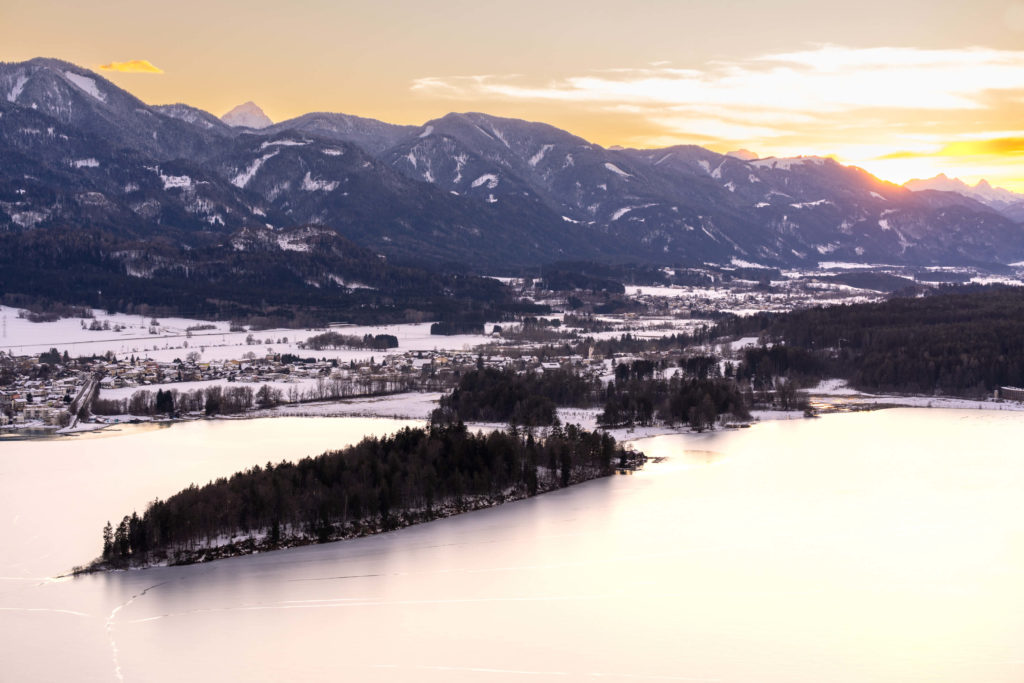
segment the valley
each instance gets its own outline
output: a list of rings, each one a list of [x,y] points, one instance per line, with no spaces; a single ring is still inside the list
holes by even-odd
[[[1019,492],[1024,472],[1014,452],[1024,413],[1024,197],[1013,175],[1022,137],[993,112],[1022,88],[1017,49],[801,48],[811,24],[768,51],[781,7],[745,35],[737,17],[723,18],[707,37],[748,57],[691,64],[702,47],[690,2],[661,45],[622,17],[607,38],[592,30],[611,9],[565,3],[519,25],[525,5],[462,7],[472,31],[445,4],[394,6],[374,31],[361,23],[380,7],[336,5],[277,8],[273,20],[235,42],[263,8],[227,6],[162,10],[159,27],[188,17],[186,60],[135,26],[156,60],[100,61],[64,39],[70,61],[40,57],[0,63],[0,525],[8,551],[0,559],[0,680],[515,680],[1016,681],[1022,628]],[[567,59],[631,42],[637,63]],[[563,65],[543,78],[509,72],[535,59]],[[377,81],[395,55],[405,55],[400,87]],[[873,14],[866,45],[886,42],[875,16],[902,11],[889,6]],[[152,11],[140,6],[101,23],[118,27]],[[915,26],[942,15],[949,7],[917,10]],[[12,9],[17,34],[37,7]],[[95,8],[58,8],[46,25]],[[978,35],[999,34],[989,17]],[[832,15],[822,26],[856,25]],[[557,25],[557,40],[533,40]]]

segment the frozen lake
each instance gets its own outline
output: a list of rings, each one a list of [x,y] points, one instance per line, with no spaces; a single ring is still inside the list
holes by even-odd
[[[815,681],[1019,681],[1024,664],[1024,456],[1024,422],[1019,415],[984,411],[902,409],[755,425],[752,429],[646,439],[637,445],[650,455],[667,458],[638,474],[599,480],[541,497],[374,537],[192,566],[106,574],[59,581],[45,579],[91,558],[99,551],[101,525],[154,497],[257,463],[318,453],[404,424],[397,421],[313,418],[194,423],[100,438],[0,443],[0,575],[0,679],[16,681],[342,680],[365,681]]]

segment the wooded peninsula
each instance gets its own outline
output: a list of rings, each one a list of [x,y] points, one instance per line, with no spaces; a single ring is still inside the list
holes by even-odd
[[[268,463],[198,487],[193,485],[165,500],[153,501],[142,514],[126,515],[115,528],[109,521],[103,531],[103,555],[85,570],[187,564],[249,553],[364,536],[528,497],[614,473],[617,468],[637,468],[646,456],[623,448],[609,434],[586,431],[574,425],[552,427],[543,438],[519,429],[472,433],[462,423],[424,428],[407,428],[384,438],[368,437],[353,446],[295,462]]]

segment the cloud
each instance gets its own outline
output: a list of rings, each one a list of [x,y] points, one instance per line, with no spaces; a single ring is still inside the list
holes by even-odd
[[[648,147],[693,143],[723,151],[742,147],[775,157],[808,154],[834,157],[899,183],[911,177],[929,177],[941,171],[977,180],[982,177],[1024,191],[1020,162],[1024,151],[1024,130],[1020,129],[1020,107],[1024,100],[1024,51],[971,47],[944,49],[901,47],[858,48],[816,44],[805,49],[759,55],[745,60],[715,61],[684,68],[660,61],[573,73],[555,79],[497,74],[420,78],[411,87],[420,96],[467,101],[484,108],[490,102],[525,111],[561,109],[563,121],[576,115],[585,121],[604,120],[600,143]],[[1024,17],[1023,0],[1018,11]]]
[[[953,50],[925,50],[913,48],[881,48],[859,49],[825,46],[813,50],[765,55],[742,63],[713,63],[702,69],[680,69],[667,67],[625,68],[571,77],[539,85],[523,84],[519,78],[492,76],[420,79],[413,86],[416,90],[457,92],[467,95],[593,103],[626,102],[665,105],[684,105],[692,103],[762,107],[781,111],[830,112],[861,108],[913,109],[981,109],[981,96],[988,90],[1024,90],[1024,51],[1004,51],[981,48]]]
[[[415,79],[411,86],[411,90],[454,99],[469,99],[476,98],[489,87],[488,84],[504,79],[515,79],[521,77],[517,74],[511,74],[503,76],[485,75],[442,77],[429,76]]]
[[[164,74],[163,70],[157,67],[147,60],[130,60],[123,62],[112,62],[98,67],[104,71],[111,71],[125,73],[133,73]]]
[[[522,76],[488,76],[435,77],[419,79],[412,86],[417,93],[445,98],[480,99],[563,104],[567,107],[609,110],[630,107],[647,120],[683,134],[709,135],[724,140],[748,142],[763,138],[805,134],[815,129],[844,130],[865,127],[869,118],[873,130],[894,135],[926,120],[933,126],[940,126],[948,113],[969,114],[978,121],[1001,104],[992,101],[997,96],[1024,94],[1024,52],[984,48],[926,49],[903,47],[859,48],[825,45],[799,51],[767,54],[743,61],[706,63],[702,68],[675,68],[661,63],[584,73],[545,82],[532,81]],[[722,125],[708,126],[710,117],[723,119]]]
[[[940,153],[943,156],[971,156],[988,155],[997,156],[1018,155],[1024,152],[1024,138],[1017,137],[1013,138],[1000,138],[987,140],[965,141],[952,143],[944,147]]]
[[[921,151],[902,150],[881,155],[876,158],[883,160],[890,160],[941,157],[1006,157],[1024,154],[1024,136],[1010,137],[993,137],[988,139],[980,138],[975,135],[966,135],[964,139],[950,142]]]
[[[935,152],[920,152],[906,151],[904,150],[880,155],[876,158],[879,160],[889,160],[912,159],[931,157],[935,156]]]

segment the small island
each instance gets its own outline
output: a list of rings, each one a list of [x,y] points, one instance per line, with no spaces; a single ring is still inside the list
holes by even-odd
[[[404,429],[385,438],[368,437],[356,445],[292,463],[266,464],[198,487],[193,485],[163,501],[156,500],[141,514],[126,515],[115,528],[109,521],[103,531],[103,555],[79,572],[164,565],[181,565],[296,546],[366,536],[528,497],[613,473],[618,469],[637,469],[646,459],[643,454],[623,448],[611,435],[557,424],[541,436],[512,426],[503,431],[472,433],[461,423]]]

